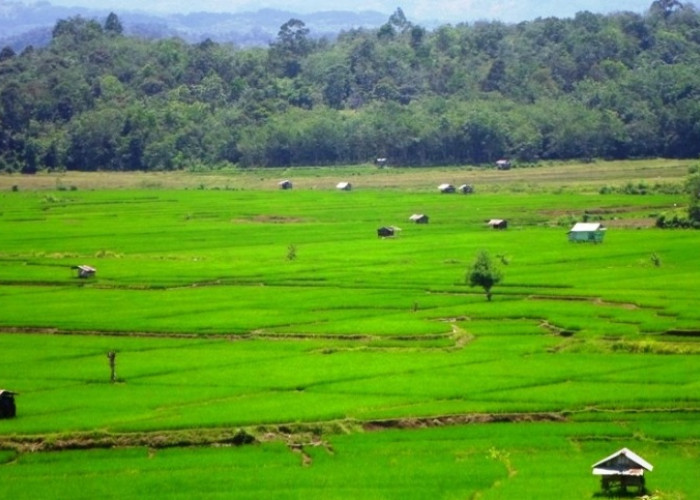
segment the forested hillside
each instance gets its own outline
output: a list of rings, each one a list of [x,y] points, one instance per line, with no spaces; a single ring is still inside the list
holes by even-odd
[[[312,39],[302,20],[291,19],[268,48],[238,48],[206,41],[193,46],[177,39],[150,41],[125,36],[119,18],[112,13],[104,22],[77,17],[57,22],[49,47],[16,52],[6,47],[0,51],[0,170],[31,172],[42,169],[109,170],[152,170],[241,166],[281,166],[361,163],[386,156],[393,165],[487,164],[503,156],[530,163],[539,159],[665,157],[697,157],[700,153],[700,14],[689,4],[657,0],[644,15],[624,12],[606,16],[583,12],[570,19],[548,18],[512,25],[495,22],[448,25],[429,31],[408,21],[399,8],[380,29],[343,32],[334,42]]]

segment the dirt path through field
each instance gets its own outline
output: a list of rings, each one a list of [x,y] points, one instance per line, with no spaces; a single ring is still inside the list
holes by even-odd
[[[292,450],[301,454],[306,465],[310,459],[303,449],[310,447],[323,447],[332,454],[333,449],[323,436],[332,434],[432,427],[456,425],[547,421],[552,422],[563,421],[567,418],[561,413],[485,413],[481,414],[463,414],[365,421],[348,420],[328,422],[253,426],[246,428],[226,428],[167,430],[148,432],[78,432],[57,434],[16,435],[0,437],[0,449],[25,453],[85,449],[100,449],[134,447],[144,447],[155,449],[210,446],[214,447],[251,445],[263,442],[283,441]]]

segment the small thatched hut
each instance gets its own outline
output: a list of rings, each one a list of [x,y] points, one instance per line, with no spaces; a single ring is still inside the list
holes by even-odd
[[[627,448],[623,448],[592,465],[594,475],[601,476],[601,486],[603,490],[608,491],[615,485],[616,485],[625,492],[628,486],[633,486],[637,487],[640,494],[644,493],[645,487],[644,471],[653,471],[653,466],[638,455]]]
[[[427,224],[429,221],[429,217],[425,214],[414,214],[409,217],[409,220],[417,224]]]
[[[395,232],[394,228],[392,227],[384,226],[377,229],[377,233],[378,237],[382,238],[386,237],[390,237],[394,236]]]
[[[491,220],[487,221],[487,225],[494,229],[506,229],[508,225],[507,221],[502,219],[489,219]]]
[[[12,418],[16,416],[16,406],[14,397],[18,394],[9,390],[0,389],[0,418]]]
[[[507,159],[498,159],[500,160],[496,161],[496,165],[497,169],[502,170],[509,170],[511,167],[511,162]]]
[[[86,265],[79,265],[74,267],[78,273],[78,277],[82,279],[86,279],[92,277],[96,274],[96,268]]]

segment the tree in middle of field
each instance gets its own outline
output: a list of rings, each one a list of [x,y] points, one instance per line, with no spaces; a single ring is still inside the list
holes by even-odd
[[[111,375],[110,373],[110,380],[113,384],[117,381],[116,372],[116,354],[118,354],[114,351],[110,351],[107,353],[107,357],[109,361]]]
[[[496,266],[491,259],[490,255],[485,251],[480,251],[471,267],[467,273],[467,281],[470,286],[479,286],[483,288],[488,301],[491,301],[492,297],[491,289],[502,280],[502,272]]]

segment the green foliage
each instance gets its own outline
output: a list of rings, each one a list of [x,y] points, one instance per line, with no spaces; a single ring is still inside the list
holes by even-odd
[[[389,158],[392,165],[489,164],[502,156],[525,162],[553,159],[625,158],[658,156],[693,158],[700,154],[700,138],[696,124],[700,119],[700,77],[696,69],[700,46],[695,31],[700,14],[687,5],[656,1],[647,14],[618,13],[607,16],[581,13],[571,19],[539,19],[512,26],[497,22],[440,26],[431,32],[410,22],[399,8],[378,30],[350,30],[331,42],[312,39],[302,19],[291,19],[282,25],[275,41],[267,48],[231,48],[208,40],[192,46],[176,39],[150,41],[122,36],[121,20],[112,12],[103,24],[78,17],[57,22],[50,46],[17,54],[4,50],[0,56],[0,162],[3,170],[30,172],[47,169],[112,170],[170,170],[238,164],[246,166],[290,166],[364,163],[380,156]]]
[[[687,212],[683,212],[677,209],[669,213],[663,213],[657,217],[656,226],[662,228],[700,228],[700,175],[693,171],[691,166],[691,174],[685,182],[685,189],[688,199],[688,203]]]
[[[292,244],[289,244],[287,248],[287,260],[291,261],[296,260],[297,256],[297,249],[296,245]]]
[[[492,298],[491,288],[502,281],[502,273],[495,265],[486,251],[480,251],[467,274],[467,281],[470,286],[481,286],[484,290],[488,301]]]
[[[688,193],[689,200],[688,203],[688,217],[696,226],[700,226],[700,174],[692,174],[688,180],[686,186]]]
[[[114,12],[110,12],[105,21],[104,29],[106,33],[113,35],[121,35],[123,32],[123,27],[118,17]]]
[[[689,434],[689,443],[672,446],[657,441],[657,431],[634,437],[633,430],[649,428],[654,421],[635,420],[632,415],[619,422],[611,422],[586,413],[578,423],[543,423],[499,425],[499,432],[490,432],[487,425],[374,432],[349,435],[324,436],[323,444],[303,446],[303,456],[278,443],[266,443],[253,447],[186,448],[150,450],[143,447],[107,450],[82,450],[21,456],[12,467],[2,469],[2,475],[7,493],[18,499],[31,498],[31,494],[77,498],[108,496],[116,491],[125,496],[143,498],[175,497],[194,492],[206,498],[226,497],[235,488],[237,498],[297,498],[301,495],[346,498],[373,496],[381,489],[382,498],[470,497],[476,495],[485,498],[548,498],[553,490],[570,498],[584,498],[599,495],[599,481],[589,473],[590,464],[623,446],[629,446],[656,466],[668,465],[661,475],[656,470],[646,478],[656,496],[674,498],[693,491],[693,478],[686,471],[697,462],[697,447],[690,441],[697,436],[690,422],[679,417],[662,420],[661,426],[675,425]],[[511,468],[490,457],[494,454],[507,458]],[[566,450],[567,460],[561,460],[561,450]],[[537,474],[545,466],[550,474]],[[352,481],[348,481],[348,471],[352,471]]]

